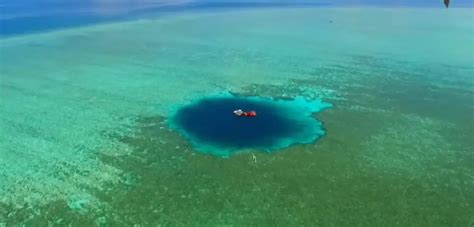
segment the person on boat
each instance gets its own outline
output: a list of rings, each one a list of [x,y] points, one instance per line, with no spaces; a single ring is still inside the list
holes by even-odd
[[[235,115],[240,116],[251,117],[255,117],[257,115],[256,112],[257,111],[249,111],[247,112],[240,109],[236,110],[234,112]]]

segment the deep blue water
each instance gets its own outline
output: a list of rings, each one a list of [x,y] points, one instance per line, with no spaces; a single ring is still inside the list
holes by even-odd
[[[296,144],[312,143],[326,134],[321,122],[311,115],[331,106],[330,104],[319,101],[306,101],[302,99],[288,100],[277,100],[254,97],[246,98],[234,96],[205,98],[191,104],[180,107],[170,118],[171,127],[179,131],[195,146],[196,150],[222,157],[227,157],[243,149],[256,149],[260,151],[272,152]],[[237,116],[232,112],[237,109],[241,109],[245,111],[257,111],[257,117],[247,117]]]
[[[231,8],[276,7],[309,7],[354,6],[384,6],[435,7],[443,7],[442,1],[408,0],[391,1],[385,0],[342,0],[326,1],[322,0],[302,1],[277,0],[273,1],[258,0],[246,1],[204,0],[200,0],[177,4],[176,1],[160,0],[141,1],[131,0],[103,1],[99,0],[4,0],[0,2],[0,36],[9,36],[27,33],[39,32],[71,27],[88,25],[102,22],[126,20],[151,16],[158,16],[166,13],[189,10],[210,10],[208,9],[221,10]],[[468,0],[452,0],[451,7],[474,7],[474,1]],[[175,4],[169,5],[170,2]]]
[[[131,1],[125,1],[125,3],[115,7],[105,8],[100,8],[92,2],[86,1],[82,2],[70,1],[68,3],[52,1],[48,1],[41,4],[37,2],[33,4],[20,4],[16,3],[1,5],[2,15],[0,18],[0,36],[9,36],[21,34],[38,32],[70,27],[81,26],[112,21],[131,20],[139,18],[155,17],[174,12],[195,10],[222,10],[232,8],[280,7],[286,7],[290,6],[295,7],[315,7],[326,6],[329,4],[323,3],[280,3],[276,2],[272,3],[248,2],[196,2],[181,4],[166,5],[149,3],[144,6],[138,6]]]
[[[255,148],[271,146],[276,143],[282,138],[291,136],[300,132],[302,125],[299,125],[289,118],[284,115],[285,111],[278,108],[276,105],[238,98],[217,98],[215,99],[205,99],[194,105],[187,106],[179,110],[176,116],[176,123],[191,136],[205,142],[232,149],[249,148]],[[245,111],[254,110],[258,112],[256,117],[240,117],[233,114],[235,109],[241,109]]]

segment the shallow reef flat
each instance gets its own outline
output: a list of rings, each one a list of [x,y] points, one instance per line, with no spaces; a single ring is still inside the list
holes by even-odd
[[[474,81],[474,56],[468,47],[474,43],[471,9],[441,11],[434,9],[319,9],[266,9],[182,14],[160,18],[108,24],[0,39],[0,225],[102,225],[127,226],[135,224],[202,225],[308,225],[312,224],[346,226],[357,224],[365,225],[468,226],[474,222],[474,141]],[[220,92],[228,92],[240,97],[257,97],[289,100],[298,97],[330,103],[333,107],[313,116],[323,123],[328,133],[315,143],[294,145],[272,154],[253,149],[244,150],[226,159],[196,152],[194,145],[166,123],[176,107]]]

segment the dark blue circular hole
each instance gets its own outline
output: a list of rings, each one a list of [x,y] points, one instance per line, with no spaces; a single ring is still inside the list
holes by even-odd
[[[257,101],[233,98],[221,98],[219,99],[213,99],[203,100],[194,105],[188,106],[181,109],[176,116],[177,123],[188,133],[192,136],[203,141],[231,148],[254,148],[270,146],[276,142],[279,138],[290,136],[299,131],[300,126],[290,119],[284,116],[284,110],[279,109],[274,105],[255,102]],[[247,117],[237,116],[232,112],[237,109],[241,109],[245,111],[255,110],[257,113],[257,117]]]
[[[221,156],[227,156],[238,150],[249,148],[254,149],[270,150],[287,146],[282,144],[282,141],[287,144],[302,143],[315,140],[324,134],[324,130],[320,127],[320,123],[309,114],[297,108],[287,104],[280,104],[270,99],[258,99],[235,97],[219,97],[217,98],[208,98],[200,100],[192,104],[182,107],[176,112],[172,118],[172,125],[188,137],[194,145],[201,147],[201,151]],[[257,111],[257,117],[248,117],[236,116],[233,111],[241,108],[244,111]]]

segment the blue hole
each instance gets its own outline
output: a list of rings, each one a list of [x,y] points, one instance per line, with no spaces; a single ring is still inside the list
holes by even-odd
[[[233,97],[215,97],[202,99],[178,109],[172,118],[172,125],[187,137],[196,147],[199,151],[223,157],[227,157],[236,152],[243,149],[255,149],[270,152],[298,143],[308,143],[313,142],[325,134],[322,124],[313,117],[312,114],[330,105],[322,102],[292,101],[275,100],[253,97],[249,98]],[[233,111],[239,109],[246,111],[256,111],[258,116],[252,117],[236,116]]]

